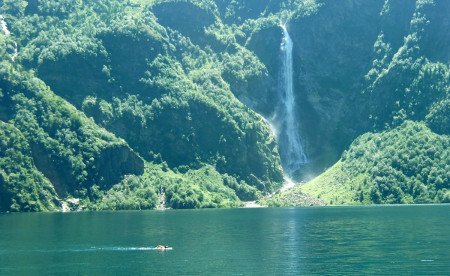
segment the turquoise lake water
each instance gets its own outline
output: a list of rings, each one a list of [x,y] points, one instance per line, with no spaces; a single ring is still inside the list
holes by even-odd
[[[90,275],[158,274],[169,275],[325,275],[371,274],[388,275],[417,274],[450,275],[450,205],[435,206],[341,207],[258,209],[190,210],[66,213],[0,214],[0,274],[5,275],[31,274],[36,275],[61,274]],[[159,244],[167,244],[173,247],[173,251],[161,252],[151,249]]]

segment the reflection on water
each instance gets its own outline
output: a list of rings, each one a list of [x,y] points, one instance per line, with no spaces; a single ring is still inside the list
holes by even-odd
[[[116,212],[53,214],[20,214],[0,215],[0,274],[47,274],[52,273],[91,274],[153,274],[157,273],[186,275],[215,274],[271,275],[278,274],[288,275],[305,274],[437,274],[450,275],[450,240],[448,236],[450,229],[450,206],[391,206],[385,207],[297,208],[277,209],[251,209],[143,212]],[[174,247],[172,251],[160,252],[153,249],[158,244],[166,244]]]

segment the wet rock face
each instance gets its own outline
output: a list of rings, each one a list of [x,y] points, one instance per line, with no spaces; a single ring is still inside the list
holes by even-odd
[[[314,167],[320,169],[335,162],[344,148],[353,140],[355,133],[362,132],[361,119],[365,119],[359,110],[358,103],[361,99],[361,86],[372,62],[373,45],[378,35],[379,12],[383,4],[382,0],[369,2],[357,1],[348,1],[344,3],[338,3],[331,1],[325,1],[317,14],[290,22],[290,31],[294,45],[294,85],[298,101],[298,111],[302,121],[301,127],[307,142],[307,149]]]
[[[274,103],[278,102],[277,91],[279,88],[279,76],[281,63],[280,44],[282,40],[282,32],[280,27],[276,26],[271,26],[273,27],[266,28],[254,33],[249,39],[247,46],[250,50],[254,52],[267,68],[267,74],[255,80],[250,81],[245,95],[249,100],[250,106],[267,117],[270,117],[273,113],[275,108]]]
[[[134,174],[135,175],[140,175],[144,173],[144,161],[135,153],[131,149],[124,145],[115,145],[110,147],[103,149],[96,161],[96,166],[94,166],[98,168],[98,174],[99,180],[104,180],[99,183],[103,183],[102,188],[109,188],[120,181],[124,175]]]

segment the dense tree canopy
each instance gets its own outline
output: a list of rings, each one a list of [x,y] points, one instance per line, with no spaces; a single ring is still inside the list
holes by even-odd
[[[32,0],[5,0],[0,2],[0,134],[0,211],[39,211],[60,209],[73,198],[81,200],[78,208],[101,209],[151,209],[163,206],[173,208],[236,207],[244,200],[254,200],[276,191],[282,185],[283,175],[277,141],[261,114],[268,118],[275,116],[278,101],[281,33],[280,24],[287,23],[294,45],[294,85],[302,134],[310,161],[295,177],[307,181],[338,161],[332,168],[296,192],[302,197],[301,202],[346,203],[408,203],[447,202],[449,197],[449,168],[448,143],[450,119],[449,27],[445,17],[450,11],[450,3],[444,0],[373,1],[293,0],[280,1],[170,0]],[[277,204],[291,204],[276,196]]]

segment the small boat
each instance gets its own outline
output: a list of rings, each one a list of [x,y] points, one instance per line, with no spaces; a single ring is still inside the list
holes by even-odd
[[[172,250],[173,248],[166,245],[159,245],[157,246],[153,249],[161,251]]]

